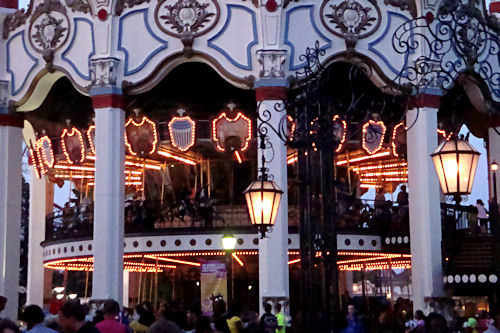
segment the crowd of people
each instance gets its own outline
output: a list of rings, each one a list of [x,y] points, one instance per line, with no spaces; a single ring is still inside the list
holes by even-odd
[[[137,305],[133,311],[126,308],[121,309],[115,300],[96,301],[89,306],[76,299],[61,303],[56,314],[46,313],[37,305],[26,305],[20,314],[18,323],[6,318],[0,318],[0,333],[119,333],[272,333],[301,332],[329,332],[321,329],[309,320],[309,329],[291,329],[291,318],[285,314],[281,303],[263,303],[264,313],[259,317],[255,311],[243,311],[236,303],[227,310],[225,301],[220,299],[213,302],[213,313],[202,313],[200,303],[194,303],[185,311],[161,301],[155,311],[149,302],[144,302]],[[379,311],[358,311],[353,304],[349,304],[342,320],[337,321],[333,332],[346,333],[389,333],[393,332],[408,333],[500,333],[500,311],[493,320],[484,309],[474,314],[469,312],[465,317],[453,316],[447,320],[441,314],[431,313],[426,316],[418,309],[414,314],[408,313],[397,306],[378,308]],[[0,313],[5,306],[6,299],[0,295]]]
[[[214,302],[212,313],[202,313],[200,302],[195,303],[185,311],[161,301],[155,311],[149,302],[143,302],[137,305],[133,311],[126,308],[121,309],[117,301],[111,299],[89,304],[81,304],[80,300],[75,299],[61,303],[56,310],[56,314],[46,313],[37,305],[28,305],[23,308],[17,323],[8,318],[0,318],[0,333],[58,333],[201,333],[284,333],[289,326],[287,318],[282,311],[282,306],[279,302],[274,306],[275,314],[272,313],[272,307],[270,303],[263,304],[265,313],[259,318],[256,312],[250,311],[242,312],[240,307],[235,303],[227,312],[225,301],[221,299]],[[6,299],[0,296],[0,313],[5,306]]]
[[[354,305],[349,305],[344,326],[340,333],[390,333],[394,332],[409,333],[500,333],[500,313],[496,316],[495,320],[490,317],[486,311],[482,310],[473,315],[462,317],[458,316],[454,311],[447,313],[448,321],[443,315],[433,312],[430,313],[426,316],[421,310],[417,310],[414,314],[403,311],[396,313],[394,309],[383,309],[374,317],[370,316],[370,312],[363,311],[358,312]]]

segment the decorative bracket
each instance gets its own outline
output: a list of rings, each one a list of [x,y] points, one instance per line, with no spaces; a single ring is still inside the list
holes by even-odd
[[[258,50],[257,53],[259,57],[258,59],[261,65],[261,70],[259,74],[260,78],[268,79],[269,78],[285,78],[285,73],[282,66],[285,62],[287,58],[287,54],[286,50]]]
[[[91,86],[96,87],[107,87],[116,86],[117,80],[117,73],[118,69],[119,59],[111,57],[106,58],[92,59],[90,61],[89,67],[91,82]]]
[[[9,105],[9,81],[1,80],[0,83],[0,114],[4,114],[8,113]]]

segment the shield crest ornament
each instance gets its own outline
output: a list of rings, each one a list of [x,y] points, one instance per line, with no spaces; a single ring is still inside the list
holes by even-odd
[[[401,122],[395,126],[393,130],[391,141],[391,145],[392,153],[395,157],[399,157],[402,153],[406,152],[406,131],[407,129],[404,122]]]
[[[84,161],[85,157],[85,148],[82,133],[76,127],[72,127],[69,131],[66,127],[63,131],[61,135],[61,143],[62,149],[68,163],[72,164],[76,163],[80,163]]]
[[[95,148],[94,144],[95,136],[95,125],[91,125],[86,132],[87,138],[89,144],[90,150],[91,151],[94,156],[95,154]]]
[[[52,168],[54,166],[55,160],[54,154],[53,151],[51,139],[46,135],[44,135],[44,136],[37,140],[37,149],[39,153],[40,159],[40,163],[43,163],[44,171],[48,168]]]
[[[374,154],[382,148],[384,137],[386,131],[386,127],[384,123],[380,121],[369,120],[368,122],[363,125],[362,134],[362,146],[365,151],[370,155]]]
[[[172,146],[183,152],[189,150],[195,143],[195,135],[196,123],[188,116],[184,116],[185,110],[180,108],[177,112],[178,112],[179,116],[173,117],[168,124],[170,138]]]
[[[228,104],[228,108],[223,110],[219,115],[219,116],[212,121],[212,138],[218,151],[223,152],[227,150],[234,151],[244,151],[248,148],[252,135],[252,130],[251,119],[247,117],[239,110],[235,109],[235,105],[231,103],[232,104]],[[228,114],[236,114],[232,117],[228,116]]]
[[[35,175],[37,179],[40,179],[41,177],[41,171],[40,164],[38,158],[37,153],[33,148],[29,148],[29,156],[30,162],[28,162],[32,165],[35,172]]]
[[[156,151],[158,142],[158,136],[156,126],[154,122],[145,116],[144,115],[139,123],[135,121],[133,117],[129,118],[125,125],[125,144],[128,150],[131,155],[138,155],[152,154]]]
[[[336,142],[338,142],[337,148],[336,148],[335,152],[337,153],[341,151],[347,135],[347,122],[339,117],[340,116],[336,115],[333,118],[333,134]]]

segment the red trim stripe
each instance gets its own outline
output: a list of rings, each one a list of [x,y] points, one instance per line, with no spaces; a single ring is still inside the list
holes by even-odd
[[[427,107],[434,108],[438,109],[440,107],[441,97],[442,96],[427,94],[419,94],[421,95],[412,96],[410,100],[410,107]]]
[[[500,1],[496,2],[491,2],[489,6],[489,11],[491,14],[496,13],[500,13]]]
[[[126,105],[126,98],[122,95],[112,94],[109,94],[105,95],[98,95],[92,96],[92,101],[94,109],[105,108],[117,108],[124,109]]]
[[[20,127],[24,127],[24,114],[0,114],[0,126],[5,126]]]
[[[255,89],[256,93],[256,98],[257,102],[259,102],[265,100],[282,100],[286,99],[286,95],[287,89],[284,87],[260,87]]]

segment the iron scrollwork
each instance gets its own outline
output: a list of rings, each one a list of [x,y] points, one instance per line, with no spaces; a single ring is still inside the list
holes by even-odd
[[[445,0],[434,18],[431,14],[409,20],[395,30],[392,40],[392,45],[395,52],[404,56],[408,60],[401,70],[381,91],[388,92],[379,101],[367,102],[367,92],[357,91],[354,87],[360,75],[371,76],[372,66],[362,62],[352,64],[349,74],[352,95],[345,99],[327,98],[332,94],[323,88],[328,81],[329,71],[322,66],[321,57],[326,53],[317,42],[299,58],[306,64],[295,74],[293,83],[300,87],[300,93],[274,106],[274,110],[261,110],[259,104],[258,129],[264,150],[272,149],[272,142],[268,139],[271,131],[287,145],[298,150],[298,176],[300,216],[300,239],[302,274],[301,281],[303,307],[312,308],[317,301],[313,301],[314,283],[313,263],[321,261],[331,288],[325,287],[324,293],[329,295],[326,304],[335,308],[334,301],[338,292],[335,273],[336,263],[335,207],[331,207],[335,183],[328,183],[331,179],[335,145],[339,143],[332,134],[332,115],[337,114],[342,120],[349,121],[361,108],[367,111],[365,120],[387,117],[398,123],[406,117],[405,113],[398,120],[388,105],[398,98],[402,100],[400,110],[407,111],[410,97],[436,90],[443,92],[451,89],[462,74],[483,79],[492,93],[500,98],[500,74],[494,70],[488,59],[500,54],[499,35],[500,25],[482,13],[477,0]],[[322,200],[320,217],[316,221],[311,215],[312,200]],[[315,197],[309,186],[314,181],[321,189],[322,198]],[[372,125],[369,139],[378,140],[380,130]],[[314,257],[317,252],[323,252],[323,258]],[[392,5],[405,4],[401,1],[391,1]],[[311,154],[318,149],[319,160]],[[355,135],[359,128],[349,132],[350,136]],[[317,169],[311,168],[312,163],[321,167]],[[294,120],[290,125],[288,116]],[[408,129],[413,125],[407,124]]]
[[[392,42],[394,50],[400,54],[417,54],[414,62],[406,65],[400,73],[399,78],[405,81],[415,89],[414,94],[424,93],[429,89],[436,88],[446,91],[452,88],[456,80],[463,74],[482,79],[488,86],[492,94],[500,98],[500,73],[496,72],[490,62],[493,57],[497,57],[500,53],[500,24],[492,18],[484,15],[480,2],[476,0],[468,1],[445,0],[439,9],[436,18],[431,14],[411,20],[403,24],[395,31]]]

